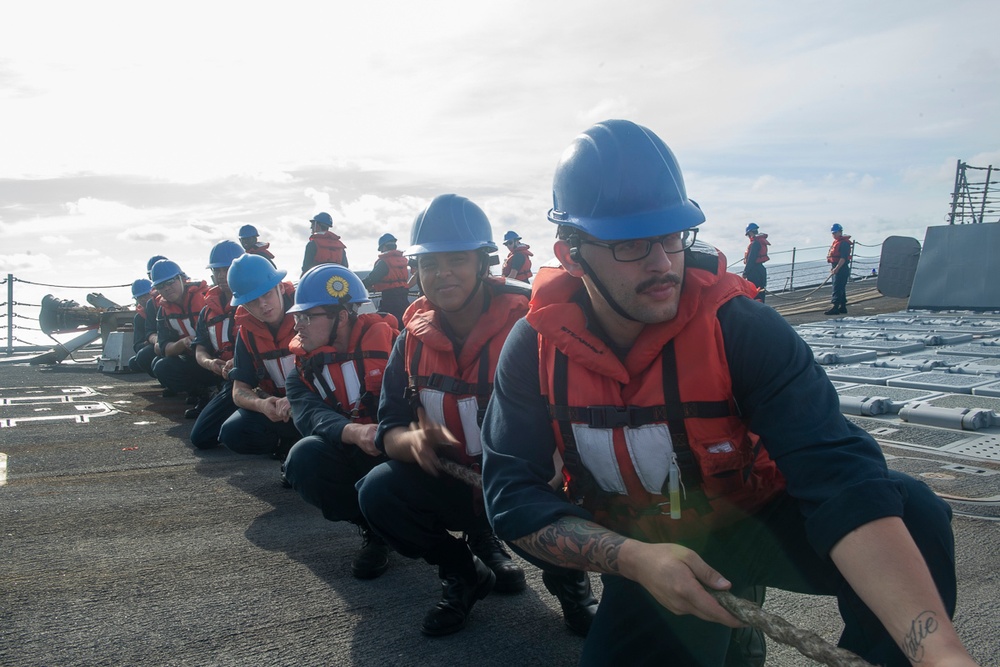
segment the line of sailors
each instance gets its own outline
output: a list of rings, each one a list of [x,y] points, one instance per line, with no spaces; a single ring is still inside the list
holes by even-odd
[[[293,286],[251,225],[240,229],[240,244],[226,240],[212,247],[208,264],[214,285],[190,279],[177,263],[159,255],[149,259],[147,279],[134,282],[136,355],[129,365],[160,380],[164,396],[186,394],[191,405],[184,415],[196,420],[189,439],[200,450],[223,445],[240,454],[270,456],[282,462],[281,481],[332,520],[356,524],[362,543],[350,566],[355,578],[376,578],[388,569],[391,551],[436,565],[442,587],[441,598],[422,619],[421,632],[434,637],[462,630],[474,604],[491,592],[516,593],[525,589],[525,574],[489,526],[480,489],[441,472],[440,458],[479,472],[482,450],[480,431],[500,350],[513,324],[527,313],[529,289],[523,282],[531,277],[531,252],[516,233],[509,231],[503,240],[509,251],[502,278],[489,275],[497,250],[487,215],[469,199],[450,194],[437,197],[416,217],[405,256],[390,233],[379,238],[379,259],[364,282],[348,268],[344,243],[329,230],[333,220],[325,212],[314,216],[301,279]],[[585,636],[597,607],[587,573],[545,565],[542,582],[559,599],[568,628]],[[360,313],[360,306],[370,302],[369,288],[381,291],[383,312]],[[424,296],[408,303],[411,282]]]

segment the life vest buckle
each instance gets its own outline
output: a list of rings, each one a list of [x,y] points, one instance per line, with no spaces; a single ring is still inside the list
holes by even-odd
[[[589,428],[610,429],[635,426],[639,424],[638,408],[634,406],[592,406],[588,408],[589,416]]]

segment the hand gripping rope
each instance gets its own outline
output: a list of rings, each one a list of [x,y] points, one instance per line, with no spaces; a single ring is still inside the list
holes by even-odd
[[[849,651],[833,646],[810,630],[798,628],[779,616],[763,610],[753,603],[735,596],[729,592],[706,589],[719,603],[725,609],[742,622],[760,630],[776,641],[791,646],[807,657],[830,667],[873,667],[871,664]],[[466,467],[446,459],[439,459],[440,468],[451,476],[476,488],[481,488],[482,484],[481,475]]]

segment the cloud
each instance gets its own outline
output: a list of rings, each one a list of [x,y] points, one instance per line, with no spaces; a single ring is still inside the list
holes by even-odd
[[[45,254],[23,253],[13,253],[15,254],[0,255],[0,273],[22,274],[32,272],[42,272],[49,271],[53,266],[52,258]]]

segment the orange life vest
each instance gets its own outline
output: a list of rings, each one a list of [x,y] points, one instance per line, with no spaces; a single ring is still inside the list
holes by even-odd
[[[173,330],[177,332],[180,338],[196,336],[199,314],[205,305],[208,288],[205,280],[198,283],[191,282],[185,284],[184,291],[180,303],[168,302],[159,295],[159,313],[158,318],[166,321]]]
[[[244,250],[248,254],[250,254],[262,256],[268,259],[274,259],[274,255],[268,250],[269,246],[269,243],[262,243],[258,242],[252,248]]]
[[[325,231],[310,236],[308,240],[316,244],[316,252],[313,262],[313,266],[326,263],[331,263],[342,264],[344,255],[345,245],[341,240],[341,237],[329,231]]]
[[[239,335],[251,355],[259,386],[270,395],[281,397],[285,396],[285,377],[295,366],[295,357],[289,349],[289,345],[296,334],[293,315],[286,312],[280,324],[277,334],[273,334],[268,326],[256,318],[244,307],[239,306],[236,315],[236,323],[239,327]],[[282,282],[279,286],[287,307],[291,305],[294,295],[294,285],[290,282]]]
[[[838,239],[834,239],[827,256],[828,263],[835,265],[843,258],[845,262],[850,262],[852,245],[850,241],[851,236],[843,235]],[[846,254],[841,254],[842,242],[847,244]]]
[[[372,290],[381,292],[389,289],[404,288],[408,286],[409,276],[408,261],[401,251],[397,250],[391,250],[379,255],[378,259],[384,262],[388,268],[388,274],[380,281],[372,285]]]
[[[530,246],[523,244],[518,246],[512,250],[506,259],[502,267],[502,274],[504,278],[509,276],[511,262],[516,253],[523,255],[525,259],[524,263],[518,272],[515,278],[521,281],[527,282],[533,274],[531,270],[531,262],[530,257],[534,255],[529,250]]]
[[[224,295],[220,287],[214,286],[207,293],[205,306],[200,315],[200,319],[205,322],[210,340],[216,357],[224,361],[232,360],[236,339],[236,325],[235,318],[237,307],[230,305],[230,298],[223,302]]]
[[[784,478],[737,413],[717,315],[718,308],[736,296],[753,296],[749,282],[726,272],[726,261],[722,253],[689,252],[678,313],[671,321],[645,326],[623,363],[597,335],[587,329],[585,312],[574,300],[583,283],[560,268],[543,268],[536,279],[528,321],[538,332],[540,387],[547,400],[556,442],[565,464],[564,475],[570,495],[593,513],[597,522],[625,535],[649,542],[691,541],[710,529],[750,515],[784,489]]]
[[[480,427],[492,389],[496,365],[502,346],[514,324],[527,312],[527,296],[522,292],[513,293],[506,290],[504,280],[497,278],[488,278],[482,288],[490,290],[488,311],[482,314],[456,357],[454,345],[443,329],[442,316],[424,296],[410,305],[402,319],[407,331],[405,342],[405,366],[408,377],[408,395],[424,409],[428,418],[436,423],[446,425],[463,446],[448,450],[457,462],[473,467],[477,467],[482,451]]]
[[[750,251],[754,244],[757,243],[759,247],[755,262],[756,263],[762,264],[768,261],[767,248],[770,244],[767,240],[767,234],[757,234],[750,241],[744,255],[744,263],[746,264],[750,255]]]
[[[297,335],[288,347],[295,356],[295,364],[304,383],[330,407],[356,423],[368,424],[377,422],[377,410],[384,372],[394,342],[399,333],[394,316],[378,313],[360,314],[352,329],[346,351],[342,352],[329,345],[320,347],[310,352],[305,351]]]

